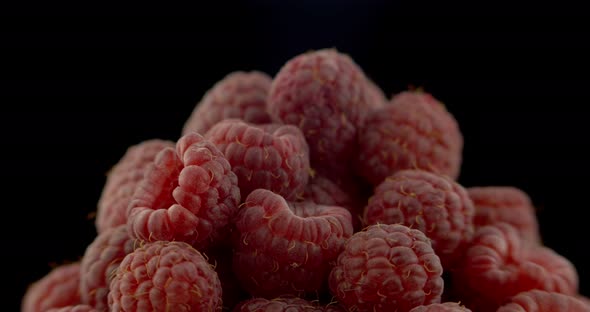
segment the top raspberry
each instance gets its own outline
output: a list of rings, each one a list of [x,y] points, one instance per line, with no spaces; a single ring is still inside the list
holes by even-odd
[[[225,119],[238,118],[250,123],[261,124],[270,122],[270,116],[266,113],[267,97],[271,82],[271,78],[266,74],[258,71],[246,72],[238,71],[229,74],[211,88],[197,105],[193,112],[185,124],[183,130],[183,135],[192,132],[197,132],[203,135],[216,123]]]

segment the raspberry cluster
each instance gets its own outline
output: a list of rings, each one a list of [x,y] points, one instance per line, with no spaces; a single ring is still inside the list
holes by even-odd
[[[110,172],[97,206],[96,236],[78,262],[61,265],[30,286],[22,300],[22,312],[216,311],[421,312],[477,311],[481,312],[590,311],[588,300],[578,292],[578,273],[570,261],[543,245],[532,200],[524,191],[512,186],[463,186],[458,182],[464,140],[457,121],[439,100],[422,90],[406,90],[388,97],[349,56],[331,48],[300,54],[288,61],[273,77],[259,71],[230,73],[207,91],[188,118],[179,137],[169,141],[150,139],[130,147]]]

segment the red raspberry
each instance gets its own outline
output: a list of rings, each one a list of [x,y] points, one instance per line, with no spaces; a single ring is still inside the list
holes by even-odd
[[[310,202],[288,204],[283,197],[267,190],[259,189],[252,192],[247,198],[236,219],[236,236],[234,242],[233,268],[245,289],[255,296],[271,298],[286,294],[301,295],[323,289],[331,267],[330,264],[339,254],[345,241],[353,232],[350,213],[345,209],[340,207],[316,205]]]
[[[47,312],[96,312],[100,311],[93,308],[93,307],[88,305],[82,304],[78,305],[73,305],[60,308],[53,308],[46,311]]]
[[[191,132],[197,132],[204,135],[213,125],[225,119],[236,118],[242,119],[247,122],[257,124],[269,123],[271,121],[270,117],[266,111],[267,99],[268,94],[272,80],[267,74],[256,71],[246,72],[238,71],[229,74],[220,81],[215,84],[204,96],[198,104],[185,124],[183,130],[183,134],[187,134]]]
[[[87,248],[81,262],[80,274],[81,276],[80,286],[81,302],[89,305],[93,307],[98,311],[106,311],[108,308],[108,294],[110,281],[124,257],[133,251],[134,247],[134,240],[130,238],[125,225],[119,227],[108,229],[98,235],[92,243]]]
[[[559,312],[563,311],[572,312],[586,312],[590,311],[589,307],[585,305],[582,301],[574,297],[552,292],[537,290],[531,290],[533,291],[523,292],[511,298],[509,303],[507,303],[499,308],[496,312]]]
[[[255,126],[236,119],[229,119],[218,123],[206,133],[206,138],[215,144],[226,157],[231,164],[233,172],[237,175],[242,198],[247,197],[254,189],[261,188],[270,190],[279,194],[289,200],[295,199],[298,193],[302,192],[308,181],[309,173],[309,154],[308,147],[300,130],[294,126],[273,124],[260,127]]]
[[[445,268],[453,266],[459,257],[464,246],[473,237],[473,221],[474,207],[464,188],[446,176],[438,175],[424,171],[410,170],[403,170],[387,178],[375,189],[375,193],[369,200],[364,217],[368,225],[379,223],[388,224],[402,224],[419,230],[426,234],[432,241],[432,246],[440,258]]]
[[[347,243],[329,277],[329,284],[332,294],[350,311],[390,311],[406,312],[417,306],[427,304],[440,302],[443,290],[442,267],[439,259],[432,248],[430,241],[422,232],[400,225],[379,225],[370,226],[360,232],[355,233]]]
[[[506,223],[499,223],[493,226],[485,226],[478,229],[472,242],[464,257],[462,264],[453,275],[453,281],[454,291],[462,302],[472,309],[479,312],[495,311],[507,299],[521,292],[536,289],[574,295],[577,291],[578,281],[576,270],[570,262],[546,247],[531,245],[523,245],[516,229]]]
[[[472,312],[472,310],[468,309],[462,305],[458,303],[450,302],[440,303],[432,304],[425,306],[419,306],[414,308],[409,312]]]
[[[80,280],[80,265],[78,262],[59,266],[52,270],[52,271],[29,287],[22,301],[21,312],[43,312],[49,309],[62,307],[79,304],[80,302],[79,286]]]
[[[311,161],[313,166],[325,170],[330,178],[348,173],[348,164],[356,153],[356,144],[357,128],[362,123],[369,108],[367,104],[366,77],[360,68],[349,56],[340,53],[333,49],[324,49],[299,55],[287,62],[276,75],[270,88],[268,103],[268,111],[275,122],[282,122],[286,124],[297,125],[302,131],[309,145]]]
[[[230,164],[221,152],[210,142],[197,133],[184,135],[177,143],[176,150],[168,148],[159,153],[134,195],[129,207],[128,233],[131,237],[147,241],[184,241],[198,248],[205,248],[213,242],[217,242],[222,239],[229,221],[236,214],[240,198],[237,177],[231,170]]]
[[[136,188],[143,178],[148,166],[153,162],[157,154],[163,149],[174,146],[174,142],[154,139],[129,147],[124,155],[108,174],[106,182],[100,198],[98,202],[98,206],[96,218],[96,227],[99,234],[110,228],[113,228],[127,223],[127,207]]]
[[[368,117],[363,128],[359,132],[360,151],[357,164],[358,173],[374,185],[378,185],[388,176],[398,171],[406,169],[419,169],[447,175],[454,179],[458,177],[462,158],[463,138],[456,121],[450,113],[435,99],[430,94],[419,92],[403,92],[393,97],[390,104],[371,112]]]
[[[367,107],[368,106],[370,110],[374,110],[383,107],[387,103],[387,99],[383,91],[380,87],[368,78],[367,77],[365,87]]]
[[[159,242],[147,243],[125,257],[118,268],[110,286],[111,290],[108,296],[109,306],[112,312],[127,311],[214,311],[222,308],[222,290],[218,276],[212,267],[199,252],[186,243],[180,242]]]
[[[269,300],[264,298],[253,298],[241,303],[233,309],[233,312],[261,312],[265,311],[280,312],[324,312],[324,309],[306,300],[295,297],[288,297],[284,298],[280,297]]]
[[[474,224],[476,228],[487,225],[492,225],[499,222],[504,222],[508,223],[516,228],[523,239],[528,242],[537,243],[541,242],[538,223],[533,205],[528,195],[523,191],[513,187],[472,187],[467,189],[468,193],[474,204],[475,208]]]

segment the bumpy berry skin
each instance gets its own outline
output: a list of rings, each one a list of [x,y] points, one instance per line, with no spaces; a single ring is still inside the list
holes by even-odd
[[[586,312],[590,311],[590,307],[586,305],[580,300],[574,297],[552,292],[537,290],[531,290],[533,291],[523,292],[511,298],[509,302],[500,307],[496,312],[555,312],[559,311],[576,312]]]
[[[145,241],[183,241],[203,250],[213,243],[222,241],[230,221],[237,211],[240,199],[237,177],[231,170],[230,164],[221,152],[210,142],[197,133],[184,135],[177,143],[176,150],[168,148],[159,153],[134,194],[129,207],[128,232],[131,237]]]
[[[233,267],[244,288],[254,296],[273,298],[284,294],[302,295],[323,289],[331,268],[330,262],[335,260],[347,239],[351,236],[353,232],[350,213],[346,209],[339,207],[316,205],[310,202],[288,204],[283,197],[267,190],[259,189],[252,192],[247,198],[236,219],[236,235],[233,240],[234,246]]]
[[[420,92],[403,92],[393,97],[390,103],[370,113],[363,127],[359,132],[360,151],[357,164],[358,173],[374,185],[378,185],[388,176],[401,170],[414,169],[424,170],[446,175],[456,179],[459,175],[462,158],[463,138],[456,120],[441,104],[429,94]]]
[[[371,225],[361,232],[356,232],[347,243],[329,277],[329,284],[331,292],[348,310],[367,311],[393,311],[406,312],[417,306],[440,302],[443,290],[442,267],[439,259],[434,252],[428,238],[421,232],[402,225],[380,225]]]
[[[445,268],[454,266],[467,242],[471,240],[473,233],[473,221],[474,207],[464,188],[446,176],[438,175],[424,171],[412,170],[403,170],[387,178],[375,189],[375,193],[370,199],[364,213],[365,220],[368,225],[380,223],[385,224],[402,224],[421,231],[431,239],[433,247],[443,264]]]
[[[80,303],[79,285],[80,281],[80,264],[79,262],[58,266],[45,276],[31,285],[24,296],[21,307],[21,312],[43,312],[52,308],[59,308],[71,305],[75,305]]]
[[[106,182],[99,200],[95,223],[97,230],[99,234],[110,228],[125,224],[127,220],[127,209],[137,185],[141,182],[147,169],[161,150],[174,146],[174,142],[156,139],[152,139],[133,146],[129,147],[124,155],[108,174]]]
[[[268,102],[268,111],[274,121],[298,126],[302,131],[309,145],[312,167],[324,170],[330,178],[340,174],[347,173],[348,164],[356,153],[356,145],[357,129],[363,122],[369,107],[367,103],[366,78],[359,66],[348,56],[331,49],[324,49],[299,55],[287,62],[276,75],[271,86]]]
[[[253,298],[242,302],[233,309],[233,312],[260,312],[264,311],[281,312],[324,312],[324,309],[306,300],[295,297],[286,297],[284,298],[281,297],[272,299],[258,298]]]
[[[387,99],[382,89],[374,82],[368,78],[367,78],[365,83],[366,101],[368,108],[366,114],[368,114],[368,111],[377,109],[383,107],[387,103]]]
[[[476,228],[501,222],[505,222],[515,227],[518,231],[521,237],[527,242],[539,244],[541,241],[538,224],[534,207],[528,195],[521,190],[514,187],[469,187],[467,191],[474,204],[475,208],[474,224]]]
[[[55,308],[47,310],[46,312],[96,312],[100,311],[93,308],[93,307],[88,305],[82,304],[78,305],[73,305],[60,308]]]
[[[204,134],[213,126],[217,123],[225,119],[238,118],[250,123],[259,124],[269,123],[272,120],[266,111],[267,99],[268,94],[272,80],[267,74],[257,71],[246,72],[238,71],[229,74],[207,91],[190,116],[183,128],[183,135],[193,132]]]
[[[214,143],[230,162],[233,172],[237,175],[242,198],[246,198],[253,190],[260,188],[267,189],[277,193],[289,200],[294,200],[298,194],[302,192],[308,181],[310,169],[309,160],[309,150],[301,131],[294,126],[273,124],[258,126],[251,125],[236,119],[228,119],[217,124],[204,136],[209,140]]]
[[[125,224],[114,228],[109,229],[98,235],[95,239],[87,248],[81,262],[80,273],[81,278],[80,287],[81,302],[89,305],[93,307],[98,311],[107,311],[108,307],[108,300],[109,284],[119,265],[125,256],[133,251],[135,241],[129,236]]]
[[[219,279],[213,268],[199,252],[186,243],[180,242],[159,242],[147,243],[125,257],[118,268],[110,286],[111,290],[108,296],[109,306],[112,312],[127,311],[214,311],[221,310],[222,304],[222,291]]]
[[[472,312],[471,310],[457,303],[451,302],[447,302],[445,303],[440,303],[432,304],[425,306],[419,306],[414,308],[409,312]]]
[[[578,281],[577,272],[572,264],[567,260],[546,247],[523,244],[516,230],[507,223],[499,223],[493,226],[485,226],[478,229],[470,246],[467,250],[462,263],[453,274],[453,282],[454,292],[463,303],[473,310],[485,312],[494,311],[505,301],[521,292],[536,289],[573,295],[577,293]]]

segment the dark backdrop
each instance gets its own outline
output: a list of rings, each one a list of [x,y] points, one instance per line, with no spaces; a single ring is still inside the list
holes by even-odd
[[[2,277],[11,294],[10,310],[16,310],[27,285],[47,273],[51,264],[77,260],[96,234],[89,215],[94,211],[109,168],[117,162],[128,146],[150,138],[177,139],[183,123],[205,91],[230,71],[259,69],[273,76],[286,60],[306,50],[333,47],[351,55],[389,95],[406,89],[409,84],[422,87],[444,102],[459,122],[465,138],[464,160],[460,182],[464,185],[514,185],[529,193],[537,207],[544,243],[570,259],[580,272],[582,293],[590,295],[589,255],[587,251],[588,167],[588,61],[589,50],[585,45],[589,33],[583,32],[580,18],[520,17],[508,8],[477,7],[476,16],[446,8],[373,2],[366,6],[338,3],[284,5],[248,2],[241,4],[223,4],[179,13],[196,13],[195,17],[166,18],[162,17],[29,17],[9,20],[15,23],[2,34],[3,62],[0,101],[2,107],[2,168],[4,204],[2,210],[2,253],[8,262]],[[44,7],[33,7],[34,14],[43,15]],[[501,12],[505,17],[486,15],[491,12]],[[560,8],[543,7],[545,13],[554,11]],[[538,7],[529,7],[525,13],[535,12]],[[84,13],[88,15],[98,12],[87,8]]]

